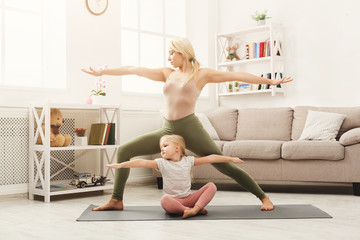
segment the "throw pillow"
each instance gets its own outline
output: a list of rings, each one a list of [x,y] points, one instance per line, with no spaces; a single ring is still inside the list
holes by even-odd
[[[217,132],[220,139],[224,141],[230,141],[235,140],[235,136],[237,131],[238,109],[232,108],[223,107],[219,107],[212,110],[205,112],[205,116],[206,115],[210,121],[210,122]]]
[[[359,143],[360,141],[360,128],[355,128],[346,132],[340,137],[339,141],[342,145],[346,146]]]
[[[220,140],[219,136],[206,115],[202,113],[196,113],[196,115],[206,131],[207,131],[210,136],[213,140]]]
[[[326,112],[321,112],[309,110],[308,113],[303,131],[299,139],[300,140],[335,140],[339,130],[343,122],[347,115],[342,114]]]

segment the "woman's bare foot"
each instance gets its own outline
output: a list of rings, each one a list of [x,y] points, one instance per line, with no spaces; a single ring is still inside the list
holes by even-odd
[[[196,215],[202,212],[202,209],[198,206],[196,206],[190,209],[185,210],[183,215],[182,217],[183,219],[191,217]],[[206,209],[205,211],[207,212]]]
[[[113,199],[111,198],[108,203],[107,203],[96,208],[92,208],[92,211],[96,211],[111,210],[123,210],[123,201],[121,200]]]
[[[266,197],[261,200],[262,202],[261,210],[264,211],[270,211],[274,209],[273,203],[271,201],[267,195]]]

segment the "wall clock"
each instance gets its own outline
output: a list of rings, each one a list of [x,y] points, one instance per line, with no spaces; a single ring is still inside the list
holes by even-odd
[[[108,0],[86,0],[86,4],[87,8],[91,13],[95,15],[99,15],[103,14],[106,10],[108,6]]]

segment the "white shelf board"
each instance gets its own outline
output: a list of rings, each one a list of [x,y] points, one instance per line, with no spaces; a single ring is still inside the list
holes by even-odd
[[[244,35],[254,33],[256,33],[270,31],[270,28],[282,28],[282,25],[280,24],[269,23],[269,24],[247,28],[243,29],[239,31],[224,33],[218,33],[217,36],[220,37],[230,38],[237,37],[240,35]]]
[[[94,110],[102,108],[107,109],[113,109],[121,107],[119,106],[121,105],[111,104],[89,104],[69,103],[63,103],[47,102],[49,103],[43,102],[35,102],[30,104],[36,108],[42,108],[49,104],[50,108],[70,109],[75,109],[84,110],[88,109],[91,110],[93,109]]]
[[[112,189],[113,189],[114,184],[107,182],[105,185],[101,186],[91,186],[83,188],[77,188],[65,190],[52,191],[50,192],[50,196],[67,194],[80,193],[88,192],[105,190]]]
[[[117,148],[121,145],[92,145],[80,146],[70,145],[66,147],[50,147],[50,151],[55,151],[78,150],[89,150],[106,149],[112,149]],[[46,146],[40,145],[35,145],[34,148],[34,150],[38,151],[42,151],[47,150]]]
[[[270,62],[271,62],[272,57],[263,57],[259,58],[247,59],[235,61],[220,62],[219,61],[218,66],[225,67],[240,65],[253,63]],[[274,59],[272,60],[277,61],[281,61],[282,59],[282,57],[280,56],[276,56],[272,58]]]
[[[250,90],[246,91],[232,92],[223,93],[219,93],[219,96],[228,96],[241,95],[254,94],[271,93],[272,93],[272,89],[266,89],[264,90]],[[275,91],[275,93],[282,93],[284,92],[283,89],[279,88],[276,88]]]
[[[113,189],[114,183],[112,182],[107,182],[105,185],[101,186],[101,185],[85,187],[86,188],[78,188],[75,186],[72,187],[74,188],[69,188],[73,186],[66,187],[65,186],[63,190],[60,188],[56,188],[56,190],[50,191],[50,196],[67,194],[80,193],[89,192],[106,190],[111,189]],[[42,189],[40,189],[36,188],[33,192],[34,195],[45,196],[45,191]],[[57,185],[62,185],[66,184],[63,180],[62,183],[58,183]]]
[[[219,37],[224,37],[229,38],[244,34],[257,33],[257,32],[268,31],[270,30],[270,25],[261,25],[263,26],[259,26],[243,29],[239,31],[226,33],[220,33],[216,35]]]

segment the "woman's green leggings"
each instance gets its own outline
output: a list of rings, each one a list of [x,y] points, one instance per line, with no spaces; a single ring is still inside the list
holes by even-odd
[[[164,123],[162,128],[156,131],[142,135],[120,146],[117,151],[117,163],[128,161],[132,158],[137,156],[152,155],[160,152],[160,147],[159,143],[160,139],[163,135],[175,134],[183,137],[186,144],[186,148],[193,152],[199,156],[204,156],[214,154],[223,155],[223,154],[213,141],[205,130],[197,117],[193,114],[178,120],[171,121],[164,119]],[[231,162],[226,162],[224,163],[216,163],[212,164],[215,168],[224,174],[229,176],[247,190],[257,196],[260,200],[264,198],[265,194],[251,176]],[[129,168],[115,169],[115,183],[112,198],[122,200],[125,184],[129,175],[130,170]]]

